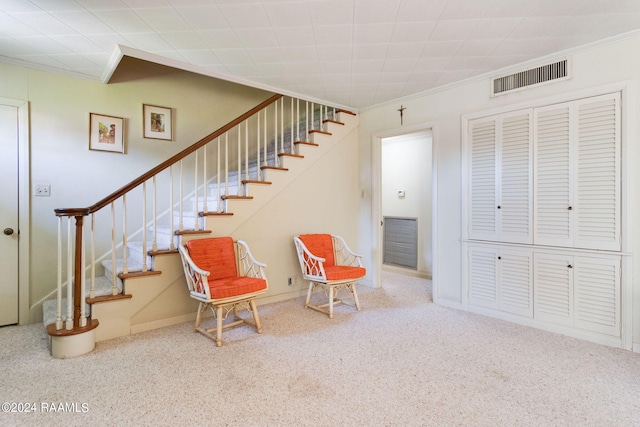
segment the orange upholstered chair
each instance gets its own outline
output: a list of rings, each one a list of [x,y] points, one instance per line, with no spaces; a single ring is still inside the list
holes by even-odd
[[[179,247],[190,296],[200,302],[195,324],[195,330],[215,340],[217,347],[222,345],[221,335],[223,329],[242,324],[247,324],[254,327],[258,333],[263,333],[255,303],[255,297],[267,291],[268,285],[264,272],[266,265],[255,260],[245,242],[240,240],[235,243],[231,237],[220,237],[192,240],[188,241]],[[216,322],[216,327],[209,329],[200,327],[203,313],[208,308],[212,309]],[[239,305],[246,305],[253,317],[253,321],[239,316],[238,311]],[[235,319],[223,324],[232,311]]]
[[[293,237],[303,277],[310,282],[306,300],[305,306],[329,315],[329,318],[333,318],[333,309],[336,304],[345,303],[336,297],[337,291],[342,288],[348,289],[353,296],[356,309],[361,310],[355,286],[356,282],[366,275],[366,270],[362,267],[361,256],[352,252],[341,237],[328,234],[304,234]],[[320,305],[312,305],[310,302],[312,293],[318,288],[329,291],[329,303]]]

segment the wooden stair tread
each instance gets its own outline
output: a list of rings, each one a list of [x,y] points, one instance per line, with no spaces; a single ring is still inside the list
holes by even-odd
[[[234,214],[230,212],[200,212],[197,214],[201,217],[210,216],[231,216]]]
[[[278,156],[280,157],[284,157],[301,158],[305,158],[303,157],[305,156],[291,153],[279,153]]]
[[[135,277],[140,277],[156,275],[160,275],[162,271],[152,270],[148,270],[146,271],[130,271],[126,273],[120,273],[116,276],[121,279],[125,279]]]
[[[163,249],[161,250],[157,250],[155,251],[151,250],[146,253],[150,256],[155,256],[169,254],[173,254],[178,253],[178,250],[176,249]]]
[[[327,120],[323,120],[322,123],[331,123],[340,125],[344,126],[345,124],[345,123],[329,119],[325,119]]]
[[[232,195],[231,195],[225,195],[221,196],[222,201],[223,200],[249,200],[253,199],[253,196]]]
[[[242,180],[241,182],[244,184],[257,184],[270,185],[273,183],[269,181],[253,180]]]
[[[317,133],[330,136],[332,135],[332,133],[320,130],[310,130],[309,132],[310,134],[315,133]]]
[[[293,145],[298,145],[298,144],[302,145],[317,146],[315,147],[319,146],[319,144],[311,142],[305,141],[298,141],[293,143],[295,144]]]
[[[88,319],[88,324],[84,327],[80,327],[69,330],[64,329],[58,330],[56,328],[56,323],[48,324],[46,329],[49,336],[61,337],[62,336],[71,336],[76,335],[90,331],[98,327],[100,322],[96,319]]]
[[[355,115],[357,114],[350,111],[342,109],[338,109],[337,108],[336,113],[345,113],[353,116],[357,116]]]
[[[133,295],[129,294],[118,294],[116,295],[110,295],[98,296],[93,298],[87,297],[86,299],[86,303],[88,304],[92,304],[109,301],[113,301],[127,299],[131,299]]]
[[[260,169],[263,170],[273,170],[288,171],[288,168],[279,167],[273,166],[261,166]]]
[[[211,230],[179,230],[174,232],[175,235],[185,235],[204,234],[210,234],[211,232]]]

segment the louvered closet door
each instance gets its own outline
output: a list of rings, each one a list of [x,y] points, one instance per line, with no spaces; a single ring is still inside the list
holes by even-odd
[[[468,253],[469,259],[469,285],[468,289],[469,304],[489,308],[498,308],[497,265],[498,249],[492,248],[471,246]]]
[[[572,224],[573,202],[572,147],[571,143],[572,133],[571,118],[573,107],[572,103],[567,103],[536,109],[534,113],[534,125],[535,133],[534,156],[535,160],[534,169],[534,243],[540,245],[571,246],[573,242]]]
[[[610,250],[620,250],[620,121],[619,93],[576,101],[576,147],[575,154],[576,162],[574,247]]]
[[[499,254],[498,264],[499,302],[499,308],[504,311],[528,317],[532,317],[533,313],[533,288],[532,284],[533,274],[533,260],[532,253],[527,250],[519,251],[502,249]]]
[[[575,313],[575,327],[614,336],[620,337],[620,257],[604,258],[574,257]]]
[[[470,151],[469,192],[469,238],[481,240],[497,240],[496,185],[496,127],[495,118],[479,121],[470,122]]]
[[[498,220],[500,241],[515,243],[532,243],[532,144],[532,110],[503,116],[499,120],[499,166],[500,174],[499,191],[500,197],[498,203],[499,209]]]
[[[553,254],[546,254],[534,253],[534,319],[561,325],[571,326],[573,322],[573,257]]]

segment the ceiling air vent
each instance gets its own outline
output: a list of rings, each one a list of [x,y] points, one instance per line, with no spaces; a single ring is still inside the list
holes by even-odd
[[[569,77],[568,59],[564,60],[501,77],[494,78],[492,82],[492,96],[499,95],[534,85],[538,85],[543,83],[555,81]]]

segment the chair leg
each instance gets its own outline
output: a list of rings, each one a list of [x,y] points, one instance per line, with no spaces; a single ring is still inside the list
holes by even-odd
[[[199,302],[198,310],[196,319],[195,324],[194,332],[197,332],[199,327],[200,327],[202,320],[202,314],[206,308],[206,304],[202,302]]]
[[[222,345],[222,333],[223,307],[221,306],[217,306],[217,310],[216,315],[217,319],[216,338],[216,346],[219,347]]]
[[[353,283],[348,286],[348,287],[354,297],[355,305],[358,311],[362,310],[361,309],[359,304],[359,300],[357,295],[355,283]]]
[[[262,332],[262,329],[259,317],[255,303],[255,302],[252,298],[249,302],[249,303],[254,320],[256,329],[259,334],[263,333]]]
[[[333,318],[334,298],[334,286],[329,286],[329,318],[331,319]]]
[[[312,292],[314,285],[312,282],[310,282],[307,295],[305,304],[305,308],[307,308],[309,305]]]

